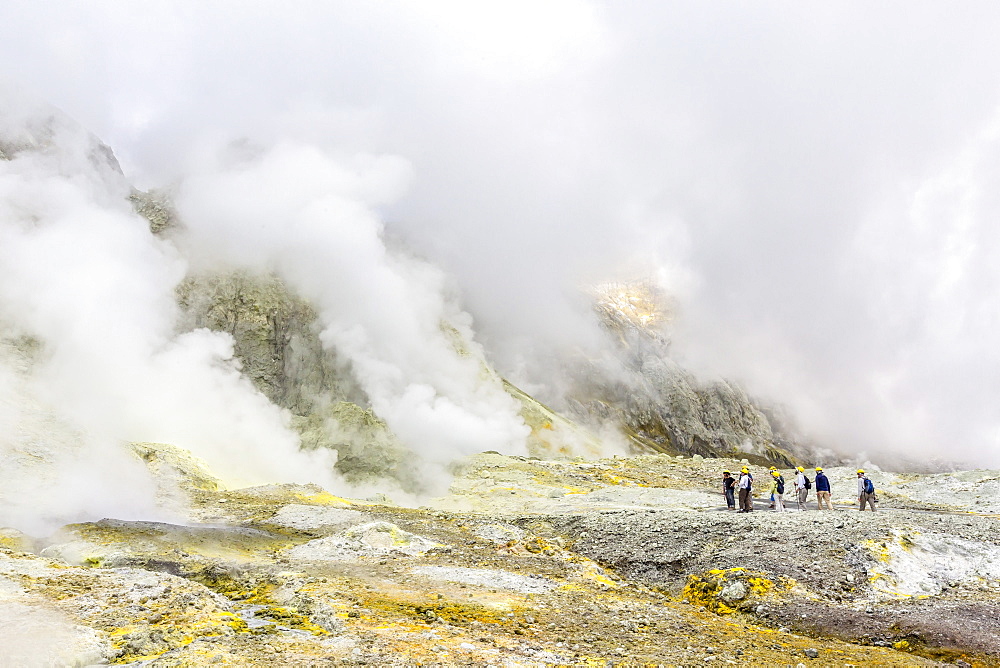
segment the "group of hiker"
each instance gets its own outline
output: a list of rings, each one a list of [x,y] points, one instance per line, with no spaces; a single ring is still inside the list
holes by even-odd
[[[797,510],[806,510],[809,492],[815,484],[817,506],[817,510],[829,509],[834,510],[831,500],[831,487],[829,479],[823,471],[822,467],[815,467],[815,480],[810,480],[802,466],[797,466],[793,485]],[[736,510],[738,497],[739,513],[751,512],[753,508],[754,479],[748,467],[742,467],[738,478],[734,478],[729,470],[723,472],[722,486],[728,510]],[[770,508],[783,513],[786,509],[784,499],[786,488],[785,479],[775,466],[769,468],[770,479]],[[863,511],[868,506],[874,512],[877,499],[874,486],[862,468],[857,470],[859,508]]]

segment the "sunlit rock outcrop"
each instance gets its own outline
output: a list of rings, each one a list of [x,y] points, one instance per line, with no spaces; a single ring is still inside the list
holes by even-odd
[[[618,423],[637,450],[717,456],[740,454],[753,460],[785,464],[792,463],[797,446],[775,432],[775,426],[760,406],[737,384],[724,380],[704,381],[671,358],[669,325],[673,317],[670,299],[654,286],[642,282],[601,285],[595,292],[595,309],[605,329],[618,348],[614,361],[600,360],[577,372],[578,383],[572,394],[572,401],[581,413],[593,419]]]

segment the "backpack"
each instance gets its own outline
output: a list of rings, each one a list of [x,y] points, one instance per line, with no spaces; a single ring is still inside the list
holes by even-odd
[[[875,491],[874,486],[872,482],[869,478],[865,477],[863,485],[864,493],[867,494],[873,494]]]
[[[779,476],[777,479],[777,493],[779,494],[783,494],[784,492],[784,482],[783,478]]]
[[[812,488],[812,482],[807,476],[803,476],[805,481],[804,486],[805,484],[805,489],[808,490]]]

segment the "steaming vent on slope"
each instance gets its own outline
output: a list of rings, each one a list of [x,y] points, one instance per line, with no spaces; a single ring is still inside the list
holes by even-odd
[[[65,425],[72,446],[53,448],[44,458],[50,469],[76,471],[110,498],[130,484],[129,505],[152,514],[153,484],[137,465],[128,442],[168,443],[190,451],[229,487],[277,482],[317,483],[329,488],[386,483],[408,493],[443,492],[451,462],[475,452],[596,454],[600,447],[595,438],[505,382],[491,367],[476,339],[471,317],[460,308],[439,269],[384,244],[376,205],[397,196],[409,167],[390,156],[335,159],[309,146],[279,145],[267,150],[219,151],[201,160],[171,192],[141,192],[129,186],[109,149],[58,111],[10,103],[0,125],[0,272],[0,323],[4,340],[32,341],[31,364],[19,366],[6,354],[2,390],[22,404],[27,396]],[[25,410],[4,412],[4,434],[25,432]],[[66,498],[52,503],[53,516],[82,505]],[[68,451],[86,452],[93,465],[77,469]],[[7,438],[4,449],[22,453],[25,443]],[[21,471],[8,479],[40,480]]]
[[[153,512],[153,484],[124,444],[129,441],[169,442],[190,450],[231,486],[272,482],[317,482],[328,487],[341,485],[332,466],[339,456],[342,473],[393,478],[405,488],[418,489],[458,455],[491,448],[518,452],[529,430],[519,416],[517,404],[483,362],[465,315],[440,296],[440,276],[431,268],[387,253],[379,238],[379,225],[358,194],[337,192],[349,172],[328,161],[327,180],[309,187],[296,202],[252,202],[271,213],[269,234],[289,234],[289,239],[257,237],[260,258],[241,257],[244,247],[217,258],[198,243],[216,241],[211,234],[198,235],[198,220],[224,217],[217,208],[202,212],[190,186],[186,203],[198,214],[180,223],[170,203],[131,190],[108,149],[66,118],[48,109],[6,109],[0,129],[0,323],[4,342],[30,341],[32,350],[8,342],[0,368],[6,491],[33,484],[37,492],[24,494],[25,510],[43,524],[98,513],[120,517]],[[38,504],[37,484],[67,477],[109,502],[89,505],[78,491]],[[277,174],[296,168],[307,181],[322,156],[295,150]],[[239,215],[240,196],[224,191],[238,175],[218,175],[220,192],[207,192],[210,206],[228,201]],[[32,439],[41,421],[64,425],[65,439]],[[243,186],[258,192],[288,189],[266,187],[269,162]],[[472,353],[460,354],[442,325],[453,321]],[[338,262],[329,254],[342,245],[340,259],[359,259],[332,276],[318,269]],[[297,211],[306,218],[298,235],[288,221]],[[6,524],[27,525],[10,504]],[[279,281],[263,269],[273,265],[290,275]],[[308,303],[283,288],[296,280]],[[333,237],[321,237],[330,223],[343,227]],[[314,200],[338,205],[317,211]],[[327,284],[339,286],[337,295],[323,290]],[[38,460],[41,469],[17,465]],[[295,273],[300,262],[310,270]]]

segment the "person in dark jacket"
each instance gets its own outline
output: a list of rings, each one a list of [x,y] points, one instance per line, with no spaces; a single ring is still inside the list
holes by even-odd
[[[736,480],[731,475],[730,471],[724,471],[723,474],[722,485],[724,496],[726,500],[728,510],[735,510],[736,506],[735,501],[735,492]]]
[[[823,510],[824,501],[829,511],[834,509],[831,502],[831,489],[829,480],[821,467],[815,467],[815,485],[817,500],[817,510]]]
[[[875,504],[877,500],[877,496],[873,485],[866,475],[864,469],[858,469],[857,473],[858,483],[858,492],[859,510],[864,511],[867,504],[873,513],[876,510]],[[869,487],[872,491],[867,491]]]

